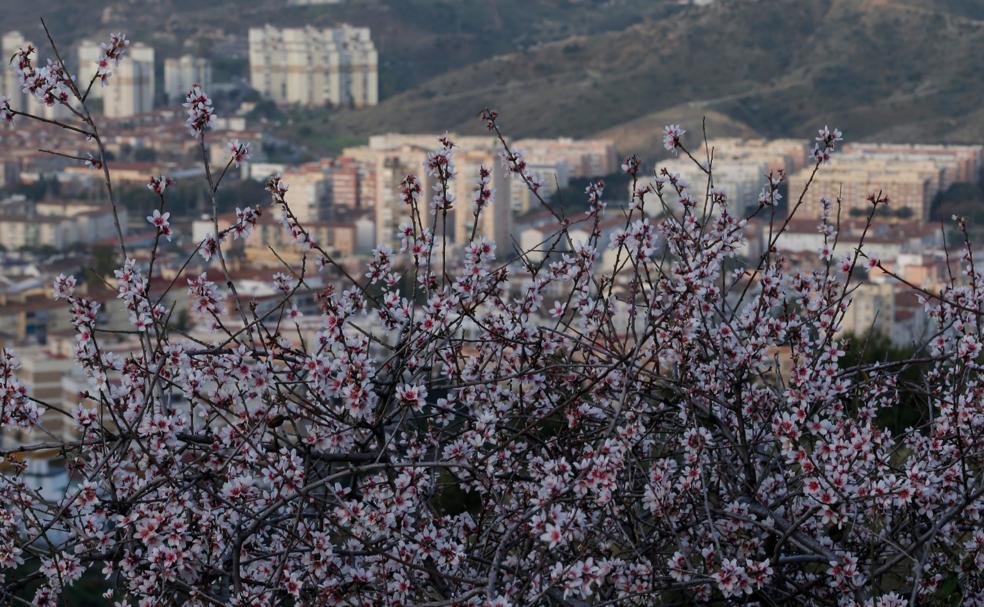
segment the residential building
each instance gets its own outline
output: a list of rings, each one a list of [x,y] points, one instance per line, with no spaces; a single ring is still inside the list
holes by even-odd
[[[9,63],[14,54],[19,50],[33,44],[25,39],[19,31],[11,31],[4,34],[0,40],[0,48],[3,55],[3,73],[1,94],[10,98],[9,104],[15,109],[25,110],[27,97],[22,88],[19,77],[14,66]]]
[[[940,172],[939,190],[944,190],[956,182],[976,182],[981,177],[982,159],[984,155],[984,146],[921,144],[849,143],[844,146],[841,156],[847,158],[875,159],[892,162],[929,162]]]
[[[33,203],[21,197],[13,197],[0,203],[0,242],[8,249],[49,247],[61,250],[75,243],[92,243],[109,238],[113,238],[117,235],[112,211],[104,205],[87,204],[80,201],[66,201]],[[120,210],[122,226],[126,224],[125,208]]]
[[[941,246],[941,234],[937,226],[912,222],[896,222],[878,221],[866,229],[864,220],[853,218],[844,218],[841,223],[834,255],[851,252],[863,242],[864,251],[869,255],[888,261],[893,260],[906,253],[917,253]],[[816,219],[803,217],[791,219],[781,234],[771,236],[778,251],[785,253],[808,253],[819,254],[825,244],[825,237],[817,228]],[[767,221],[758,221],[754,253],[758,255],[765,250],[766,242],[770,237]],[[826,245],[833,247],[833,240],[828,238]]]
[[[299,221],[303,224],[321,221],[327,218],[330,204],[328,170],[319,163],[313,162],[301,165],[289,167],[282,174],[283,180],[288,184],[289,188],[285,198],[291,210]]]
[[[137,43],[132,46],[123,61],[117,66],[104,91],[103,98],[103,114],[111,118],[122,118],[152,111],[154,105],[155,95],[154,48]]]
[[[887,162],[882,160],[835,156],[822,170],[817,172],[810,181],[812,169],[806,168],[790,177],[789,186],[790,198],[798,200],[802,193],[802,204],[796,212],[798,217],[806,219],[818,219],[822,213],[824,199],[836,204],[840,200],[840,217],[863,217],[872,209],[868,196],[881,195],[889,200],[888,210],[892,212],[892,219],[908,219],[921,222],[928,219],[931,203],[940,186],[939,172],[931,163]]]
[[[802,169],[806,161],[806,144],[801,140],[781,139],[774,140],[758,139],[721,138],[709,141],[706,149],[703,144],[693,155],[703,163],[699,166],[690,158],[674,158],[657,164],[655,170],[658,174],[664,169],[670,173],[678,175],[691,189],[691,194],[702,209],[708,186],[708,179],[703,167],[708,156],[713,157],[713,187],[725,195],[730,213],[740,216],[748,216],[757,208],[759,195],[767,183],[769,174],[782,171],[789,175]],[[664,211],[655,196],[647,197],[646,211],[656,214]],[[676,194],[671,194],[665,199],[672,210],[679,211]]]
[[[99,42],[88,39],[84,39],[78,44],[77,51],[77,59],[78,63],[77,76],[81,88],[88,87],[95,77],[98,67],[98,63],[103,55],[103,51]],[[98,82],[94,82],[88,95],[92,98],[102,98],[106,89]]]
[[[397,230],[400,224],[411,222],[410,209],[402,200],[401,184],[409,173],[421,179],[422,189],[419,207],[420,219],[428,229],[433,228],[438,240],[455,247],[467,243],[473,232],[505,246],[509,243],[512,228],[511,175],[500,160],[496,140],[488,136],[461,137],[451,134],[450,138],[455,142],[454,157],[456,177],[450,185],[454,203],[445,220],[436,221],[431,211],[431,198],[434,194],[435,179],[427,175],[425,165],[428,152],[438,147],[438,135],[411,135],[389,134],[371,137],[367,146],[345,149],[342,156],[357,162],[375,165],[370,172],[376,181],[365,189],[366,208],[373,208],[376,227],[376,245],[398,246]],[[490,205],[480,215],[476,226],[473,206],[474,190],[481,166],[489,170],[493,198]]]
[[[619,171],[620,163],[613,140],[604,139],[593,139],[577,140],[570,138],[555,138],[551,139],[522,139],[515,141],[512,147],[521,153],[528,164],[546,166],[559,164],[564,166],[568,175],[573,178],[588,177],[602,177]]]
[[[179,101],[183,101],[187,93],[196,85],[202,86],[206,91],[210,90],[212,79],[212,67],[210,62],[204,58],[185,55],[179,58],[167,58],[164,63],[164,92],[169,103],[173,104]]]
[[[61,119],[71,115],[71,110],[60,104],[46,105],[39,99],[30,93],[24,91],[15,66],[10,63],[11,58],[18,50],[33,46],[37,48],[18,31],[12,31],[5,34],[0,41],[0,48],[3,54],[2,68],[3,72],[1,96],[5,95],[10,98],[9,102],[12,108],[37,116],[51,120]],[[34,66],[45,65],[45,60],[40,57],[39,52],[31,56]]]
[[[840,200],[841,217],[866,215],[872,209],[867,197],[880,194],[888,199],[887,216],[893,220],[925,221],[928,217],[934,197],[954,183],[962,181],[976,182],[980,176],[983,146],[918,145],[902,144],[850,144],[837,154],[814,176],[798,216],[806,218],[818,218],[822,210],[821,199]],[[812,172],[810,166],[791,176],[789,182],[790,197],[798,197],[810,180]]]
[[[570,177],[570,166],[562,160],[551,164],[531,164],[527,160],[527,174],[541,185],[536,193],[546,201],[559,190],[569,185]],[[511,191],[510,195],[513,211],[518,214],[524,214],[539,207],[539,201],[522,178],[516,177],[511,180]]]
[[[254,89],[278,103],[306,106],[341,105],[359,107],[376,105],[378,101],[378,56],[368,28],[358,28],[343,24],[334,28],[317,29],[310,26],[303,28],[277,28],[270,26],[249,29],[250,82]]]

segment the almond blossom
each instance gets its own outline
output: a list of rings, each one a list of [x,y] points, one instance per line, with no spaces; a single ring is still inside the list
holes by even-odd
[[[168,212],[161,213],[159,210],[155,209],[152,214],[146,218],[148,222],[156,228],[159,234],[164,235],[170,241],[172,233],[169,222],[170,213]]]
[[[58,604],[86,571],[103,572],[108,605],[621,605],[750,603],[872,605],[984,600],[980,527],[984,488],[981,342],[984,281],[969,248],[947,289],[924,300],[933,335],[924,353],[902,362],[920,371],[920,382],[909,382],[896,364],[849,363],[841,330],[864,247],[837,247],[832,214],[817,226],[829,250],[820,269],[793,269],[773,246],[757,257],[743,257],[746,219],[729,212],[727,197],[708,182],[688,184],[672,172],[659,172],[643,196],[671,212],[650,216],[635,208],[614,208],[599,180],[588,184],[576,219],[561,221],[539,257],[475,233],[440,261],[447,235],[422,221],[428,211],[488,213],[491,174],[478,173],[473,210],[454,207],[455,145],[444,136],[413,175],[403,179],[399,252],[380,246],[358,272],[334,259],[292,209],[288,185],[280,175],[266,182],[270,205],[300,260],[279,269],[265,310],[244,297],[226,268],[206,272],[192,250],[174,280],[200,331],[179,331],[155,291],[152,261],[126,254],[110,281],[126,314],[128,349],[104,329],[104,307],[64,276],[53,287],[71,322],[80,390],[76,405],[63,410],[27,393],[13,352],[0,350],[0,424],[25,442],[1,449],[0,555],[3,590],[30,604]],[[57,497],[41,495],[27,482],[21,449],[56,451],[72,469],[72,483]],[[206,262],[257,225],[259,200],[195,245]],[[550,212],[521,153],[508,147],[492,110],[480,117],[500,143],[506,168]],[[189,127],[204,146],[214,115],[208,96],[197,86],[188,96]],[[842,135],[824,128],[816,139],[815,168],[822,171]],[[53,416],[72,422],[76,436],[61,441],[43,425]],[[916,400],[917,421],[889,425],[887,414]],[[772,175],[758,208],[775,207],[780,175]],[[171,233],[163,203],[147,219],[163,236]],[[673,124],[665,131],[667,150],[682,150],[683,129]],[[572,239],[572,221],[587,235]]]

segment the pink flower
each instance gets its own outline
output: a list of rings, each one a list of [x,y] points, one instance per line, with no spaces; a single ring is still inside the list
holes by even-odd
[[[663,144],[666,150],[675,152],[680,146],[682,136],[687,132],[675,123],[664,127]]]
[[[203,259],[207,262],[218,252],[218,249],[220,240],[212,233],[208,233],[204,238],[199,248],[199,253]]]
[[[163,176],[152,177],[146,186],[157,195],[163,195],[167,187],[174,183],[170,177]]]
[[[121,33],[111,33],[109,43],[102,43],[101,46],[105,58],[112,61],[118,65],[122,58],[126,49],[130,44],[125,35]]]
[[[544,542],[548,544],[549,548],[554,548],[562,543],[563,539],[563,536],[560,528],[552,523],[548,523],[545,528],[544,532],[540,535],[540,539]]]
[[[242,209],[236,207],[237,222],[230,228],[234,239],[241,238],[245,240],[249,235],[253,227],[255,227],[259,217],[259,211],[249,207]]]
[[[297,599],[300,595],[303,585],[303,584],[298,573],[292,572],[285,576],[283,584],[286,592]]]
[[[408,206],[415,204],[421,192],[421,186],[419,180],[413,175],[407,175],[401,183],[401,197],[404,203]]]
[[[187,94],[185,103],[183,104],[187,111],[187,118],[186,123],[192,135],[202,136],[205,131],[213,127],[215,117],[212,102],[201,86],[196,84]]]
[[[420,385],[401,385],[397,390],[397,396],[401,402],[407,405],[412,409],[416,410],[420,410],[425,402],[427,393],[426,389]]]
[[[826,126],[818,131],[818,135],[815,139],[815,143],[812,152],[813,157],[817,163],[828,162],[837,142],[843,141],[843,136],[840,130],[836,129],[831,130]]]
[[[172,233],[169,223],[170,212],[166,212],[162,214],[159,210],[155,209],[152,215],[147,216],[147,220],[151,225],[155,226],[160,234],[166,236],[169,241]]]
[[[640,165],[640,161],[637,156],[633,155],[625,159],[621,165],[621,168],[623,172],[631,176],[637,175]]]
[[[496,126],[496,122],[498,115],[498,113],[490,109],[484,109],[481,114],[481,118],[486,124],[487,129],[490,131],[494,130]]]
[[[10,124],[14,121],[15,113],[10,105],[10,97],[5,95],[0,98],[0,119],[4,120],[6,123]]]
[[[58,300],[71,298],[76,287],[77,282],[74,276],[69,275],[59,274],[54,281],[54,299]]]
[[[88,428],[97,422],[98,418],[96,411],[90,408],[80,404],[75,409],[73,416],[76,423],[83,428]]]
[[[114,67],[118,66],[130,44],[125,35],[121,33],[112,33],[109,42],[100,45],[103,52],[102,56],[96,61],[97,68],[95,76],[100,82],[101,86],[107,86]]]
[[[232,161],[236,167],[240,167],[241,163],[249,159],[250,153],[250,142],[240,142],[239,140],[235,140],[229,143],[229,148],[232,155]]]
[[[92,169],[102,169],[103,165],[102,161],[94,156],[90,153],[87,153],[87,158],[83,159],[82,164],[86,167]]]

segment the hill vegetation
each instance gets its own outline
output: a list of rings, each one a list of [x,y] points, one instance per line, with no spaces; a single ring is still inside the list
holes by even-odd
[[[195,2],[188,0],[166,0],[160,3],[122,2],[87,11],[69,28],[74,36],[121,27],[163,49],[211,49],[245,70],[245,31],[249,26],[268,22],[283,25],[347,23],[371,26],[381,59],[381,104],[374,108],[284,112],[281,121],[287,133],[316,148],[333,151],[378,132],[481,131],[476,114],[484,106],[495,106],[511,136],[603,135],[618,138],[627,151],[647,153],[659,148],[654,127],[675,120],[693,126],[706,114],[714,134],[805,135],[824,123],[838,124],[852,139],[969,142],[984,140],[984,110],[980,103],[984,86],[984,5],[974,0],[774,0],[719,0],[706,7],[640,0],[496,0],[465,2],[446,0],[352,0],[328,6],[286,7],[285,3]],[[0,28],[25,27],[41,13],[64,19],[63,0],[39,0],[32,9],[3,15]]]
[[[472,118],[476,108],[491,104],[500,111],[512,133],[526,135],[588,135],[629,125],[646,115],[678,108],[682,100],[767,136],[808,133],[816,124],[837,123],[854,138],[962,141],[979,141],[984,135],[984,114],[979,104],[984,68],[984,23],[944,2],[895,2],[828,0],[807,3],[785,0],[777,2],[721,1],[707,8],[692,8],[665,20],[644,20],[621,31],[571,38],[450,71],[364,112],[342,111],[333,118],[331,128],[349,133],[389,130],[481,129]]]

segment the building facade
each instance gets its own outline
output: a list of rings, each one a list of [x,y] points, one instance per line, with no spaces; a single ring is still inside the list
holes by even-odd
[[[155,95],[154,48],[137,43],[133,45],[128,55],[115,70],[103,92],[103,114],[111,118],[122,118],[152,111],[154,105]]]
[[[368,28],[356,28],[344,24],[334,28],[318,29],[312,27],[300,28],[276,28],[268,25],[262,28],[250,28],[249,35],[250,81],[253,88],[278,103],[305,106],[322,106],[327,105],[360,107],[376,105],[378,101],[378,57]]]
[[[372,178],[372,183],[360,188],[360,206],[373,210],[376,244],[396,248],[400,242],[396,232],[400,225],[411,221],[410,210],[404,202],[401,193],[401,183],[411,173],[420,179],[422,188],[419,204],[420,220],[435,232],[438,242],[447,242],[450,248],[467,244],[473,232],[508,247],[513,224],[512,177],[499,158],[496,139],[484,136],[464,137],[448,135],[455,142],[454,157],[456,177],[450,185],[453,204],[445,219],[443,215],[436,221],[431,209],[431,199],[434,194],[435,178],[428,176],[424,166],[428,153],[438,148],[438,135],[409,135],[390,134],[371,137],[367,146],[346,149],[342,157],[367,168],[361,173]],[[479,171],[483,167],[490,171],[490,184],[493,194],[491,202],[481,213],[476,224],[473,203]]]
[[[183,100],[185,96],[196,84],[202,86],[206,91],[210,90],[212,79],[212,67],[210,62],[204,58],[185,55],[179,58],[167,58],[164,63],[164,91],[169,103]]]

